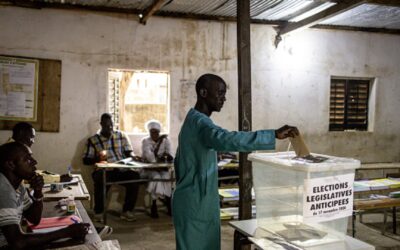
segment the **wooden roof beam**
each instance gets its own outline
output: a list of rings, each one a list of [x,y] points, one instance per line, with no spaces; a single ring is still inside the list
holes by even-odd
[[[148,19],[156,12],[161,9],[162,5],[164,4],[165,0],[154,0],[152,4],[147,8],[144,10],[142,14],[140,14],[140,18],[139,22],[144,25],[145,25]]]
[[[279,26],[276,28],[277,32],[277,35],[275,39],[275,45],[276,47],[281,39],[281,36],[302,28],[306,28],[314,25],[320,22],[333,16],[337,15],[346,11],[362,4],[368,0],[349,0],[347,1],[342,1],[331,7],[314,15],[304,19],[298,22],[290,23],[286,25]]]
[[[352,31],[367,32],[380,33],[385,34],[400,35],[400,29],[393,29],[381,28],[361,27],[346,26],[340,25],[324,25],[318,24],[313,26],[310,28],[323,29],[329,29],[347,31]]]
[[[284,20],[289,20],[301,15],[313,9],[318,7],[327,2],[328,1],[313,1],[312,3],[306,6],[306,7],[299,10],[284,17],[286,19]]]

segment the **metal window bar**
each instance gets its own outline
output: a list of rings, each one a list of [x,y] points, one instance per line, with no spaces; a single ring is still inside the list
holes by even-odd
[[[120,126],[119,117],[119,104],[120,86],[120,82],[118,78],[112,78],[110,79],[109,80],[109,111],[111,114],[113,118],[114,123],[114,127],[118,130]]]
[[[329,130],[332,131],[357,130],[365,131],[368,127],[368,108],[369,88],[370,80],[335,79],[332,79],[331,83],[330,106],[330,115]]]

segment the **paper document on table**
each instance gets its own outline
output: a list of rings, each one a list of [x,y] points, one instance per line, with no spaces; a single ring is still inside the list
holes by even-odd
[[[297,157],[304,157],[310,155],[310,152],[301,135],[300,133],[299,135],[294,137],[295,138],[290,138],[290,141],[295,152]]]
[[[138,167],[147,167],[151,165],[151,164],[141,162],[133,160],[131,157],[127,157],[129,158],[122,159],[116,162],[117,163],[131,166]]]
[[[118,162],[116,163],[127,164],[133,160],[131,157],[127,157],[129,158],[120,159],[122,160],[116,161]]]
[[[138,167],[148,167],[152,165],[153,164],[146,163],[135,161],[131,161],[127,163],[126,164],[128,165]]]
[[[27,227],[34,232],[37,230],[53,228],[59,229],[75,223],[79,223],[82,221],[81,218],[75,215],[70,215],[70,216],[50,217],[46,218],[42,218],[39,224],[35,225],[31,224]]]

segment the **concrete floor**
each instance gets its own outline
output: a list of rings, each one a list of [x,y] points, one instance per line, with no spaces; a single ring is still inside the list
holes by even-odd
[[[167,215],[164,211],[160,211],[159,214],[160,218],[156,219],[151,218],[149,215],[143,212],[135,212],[138,221],[133,222],[128,222],[120,220],[118,213],[112,211],[108,213],[107,224],[113,227],[113,234],[104,240],[117,239],[120,244],[122,250],[138,250],[169,249],[175,249],[175,236],[171,217]],[[222,229],[222,250],[229,250],[233,249],[233,236],[234,230],[225,222],[223,222]]]
[[[105,239],[117,239],[123,250],[136,250],[171,249],[175,249],[175,240],[173,227],[171,218],[162,211],[159,212],[160,218],[156,219],[152,219],[145,212],[136,212],[137,222],[129,222],[121,221],[117,212],[110,211],[108,218],[108,225],[112,226],[114,230],[113,234]],[[368,214],[363,217],[364,224],[360,224],[357,217],[356,227],[357,231],[356,238],[375,246],[377,250],[400,250],[400,231],[395,235],[391,233],[391,218],[388,219],[385,236],[381,234],[381,229],[383,218],[382,214]],[[222,240],[221,244],[223,250],[229,250],[233,249],[233,229],[229,226],[227,222],[223,222],[221,230],[222,234]],[[349,222],[349,227],[348,234],[351,235],[351,225]],[[397,226],[400,227],[400,222]]]

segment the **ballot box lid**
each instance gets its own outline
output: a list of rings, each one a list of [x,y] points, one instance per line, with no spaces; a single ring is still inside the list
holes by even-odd
[[[347,170],[354,170],[360,167],[360,161],[356,159],[333,156],[313,153],[311,153],[314,157],[327,158],[327,159],[321,162],[316,163],[296,158],[295,152],[291,151],[285,151],[287,152],[265,153],[253,153],[248,155],[248,160],[253,162],[258,167],[263,167],[263,166],[275,168],[282,168],[295,171],[312,172],[327,172]]]

